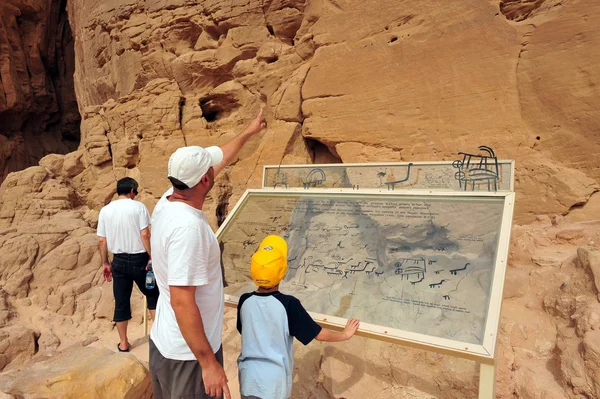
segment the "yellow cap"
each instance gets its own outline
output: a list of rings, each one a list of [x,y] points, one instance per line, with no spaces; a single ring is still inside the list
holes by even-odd
[[[257,252],[252,256],[251,267],[251,275],[254,282],[257,286],[265,288],[271,288],[277,285],[284,277],[287,271],[287,244],[283,238],[275,235],[270,235],[262,241]]]

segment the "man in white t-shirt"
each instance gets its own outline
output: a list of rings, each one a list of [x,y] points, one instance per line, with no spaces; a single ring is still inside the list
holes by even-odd
[[[116,346],[120,352],[128,352],[130,348],[127,336],[128,321],[131,317],[130,299],[134,281],[146,298],[148,306],[153,318],[159,294],[158,287],[148,290],[145,285],[146,268],[150,257],[150,233],[149,229],[150,219],[149,212],[144,204],[134,199],[138,192],[138,183],[130,177],[124,177],[117,182],[117,189],[118,199],[102,208],[99,215],[98,224],[99,247],[103,264],[104,281],[113,282],[113,291],[115,299],[115,309],[113,321],[116,323],[121,342]],[[108,251],[113,254],[112,265],[108,259]]]
[[[205,148],[194,146],[180,148],[171,155],[168,166],[168,177],[173,186],[160,199],[152,214],[152,227],[153,268],[161,295],[158,301],[156,317],[150,336],[150,370],[154,399],[205,398],[230,398],[226,375],[223,368],[222,335],[224,304],[224,297],[219,244],[202,210],[207,195],[213,186],[217,174],[233,160],[248,139],[262,130],[266,126],[262,111],[242,133],[223,146]]]

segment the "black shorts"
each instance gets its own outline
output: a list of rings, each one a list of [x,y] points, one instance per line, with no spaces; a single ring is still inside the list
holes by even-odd
[[[157,286],[151,290],[145,288],[146,268],[150,256],[146,253],[140,253],[138,254],[114,254],[111,266],[113,281],[113,291],[115,299],[115,309],[113,322],[125,321],[131,319],[131,312],[130,299],[133,287],[133,282],[135,282],[140,290],[146,297],[148,309],[152,310],[156,309],[157,302],[159,295],[159,291]]]

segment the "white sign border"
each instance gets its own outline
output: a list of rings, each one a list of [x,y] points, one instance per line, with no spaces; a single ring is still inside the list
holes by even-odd
[[[482,345],[472,344],[411,332],[390,328],[383,326],[361,322],[361,327],[357,333],[359,335],[436,352],[448,354],[489,364],[494,363],[497,338],[503,295],[504,280],[507,266],[510,235],[515,199],[515,193],[506,191],[492,192],[450,192],[427,190],[396,190],[392,192],[386,190],[316,189],[307,190],[294,188],[283,190],[263,188],[247,190],[229,214],[216,233],[217,238],[220,242],[223,235],[227,230],[230,221],[234,218],[250,196],[284,196],[302,194],[313,196],[330,196],[333,192],[349,194],[353,196],[379,195],[383,197],[408,196],[452,197],[489,198],[504,198],[503,214],[500,229],[496,260],[492,282]],[[314,319],[325,327],[341,330],[345,326],[347,319],[317,313],[309,312]],[[238,302],[239,298],[231,295],[225,295],[226,305],[236,307]]]

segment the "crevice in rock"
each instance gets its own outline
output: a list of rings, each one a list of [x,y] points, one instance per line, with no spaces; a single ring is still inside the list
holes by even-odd
[[[251,87],[247,86],[242,80],[237,78],[233,78],[232,80],[233,80],[237,83],[238,83],[249,93],[253,96],[256,96],[261,98],[261,101],[264,100],[264,95],[263,95],[259,92],[255,90],[252,90]]]
[[[183,129],[183,125],[182,121],[183,117],[183,109],[185,105],[186,101],[186,99],[185,97],[181,97],[179,103],[179,123],[180,129]]]
[[[298,142],[302,134],[302,122],[295,128],[294,132],[290,138],[282,155],[280,162],[280,165],[286,155],[292,153],[295,146],[296,142]]]
[[[186,102],[186,98],[182,96],[180,99],[179,104],[179,126],[182,133],[184,144],[186,146],[187,146],[187,142],[185,134],[184,135],[183,116],[184,109]]]
[[[312,97],[306,99],[306,101],[319,99],[332,98],[344,97],[344,94],[323,94],[325,95],[321,95]]]
[[[36,354],[38,353],[40,349],[39,340],[40,336],[36,334],[34,338],[34,354]]]
[[[526,120],[523,115],[522,95],[520,85],[519,69],[522,55],[526,51],[526,47],[528,44],[527,38],[531,37],[533,30],[524,34],[522,38],[522,42],[517,58],[515,68],[515,79],[517,96],[519,107],[519,112],[522,119]],[[536,28],[533,25],[532,27],[534,29]]]
[[[217,225],[220,227],[227,217],[228,213],[229,200],[232,194],[232,188],[228,181],[227,184],[222,188],[224,188],[218,199],[218,204],[216,209]]]

